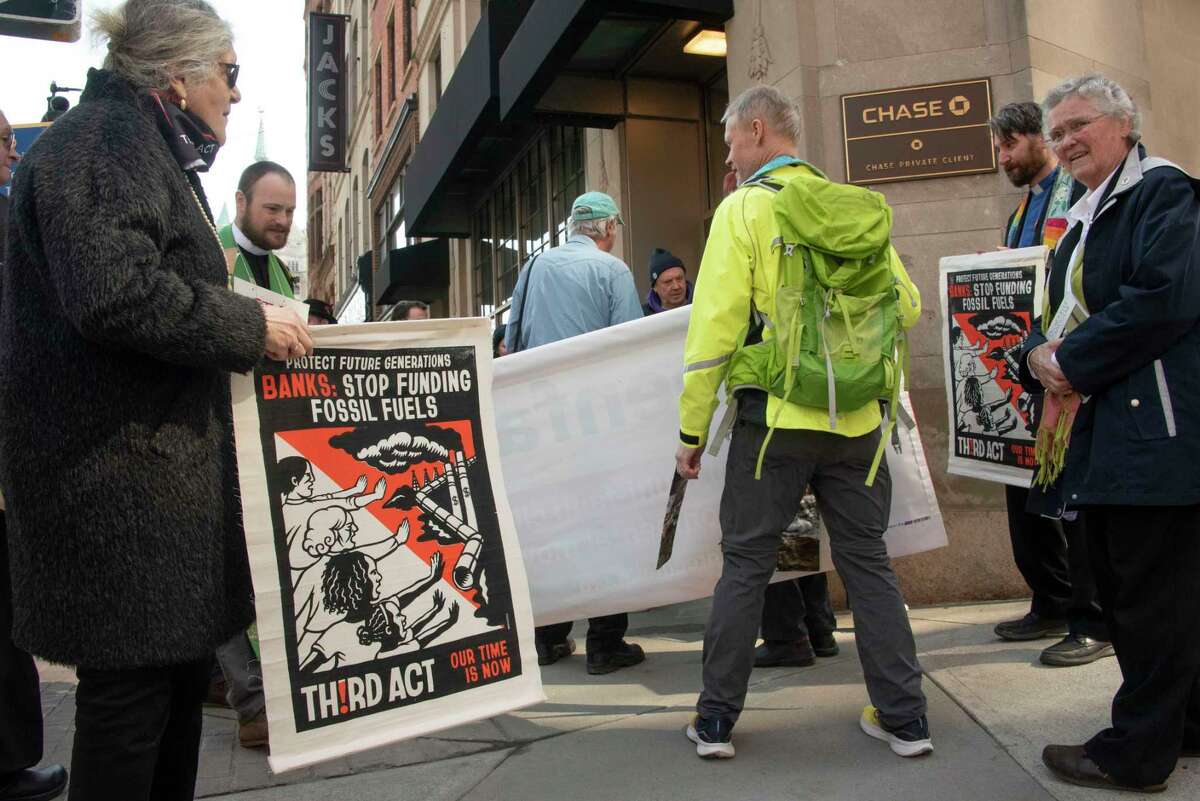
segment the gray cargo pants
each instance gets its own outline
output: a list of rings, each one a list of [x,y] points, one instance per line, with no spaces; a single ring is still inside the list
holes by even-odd
[[[901,593],[882,538],[890,511],[891,481],[884,462],[871,488],[863,485],[881,435],[880,431],[854,438],[819,431],[776,429],[764,458],[761,481],[754,478],[755,464],[767,429],[742,420],[734,427],[720,509],[724,566],[715,591],[703,649],[703,690],[696,705],[699,715],[736,721],[744,705],[766,587],[775,567],[781,533],[798,509],[806,487],[811,484],[830,538],[833,562],[845,586],[854,616],[855,638],[869,696],[887,727],[901,726],[925,714],[926,704],[914,641]]]
[[[260,663],[245,632],[241,631],[216,649],[216,657],[227,684],[228,689],[226,698],[229,704],[237,713],[240,723],[248,723],[265,709],[265,701]]]

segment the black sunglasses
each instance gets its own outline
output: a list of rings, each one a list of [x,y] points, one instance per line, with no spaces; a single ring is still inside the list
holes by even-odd
[[[219,62],[220,66],[224,68],[226,81],[229,88],[234,90],[238,79],[240,67],[237,63],[231,63]]]

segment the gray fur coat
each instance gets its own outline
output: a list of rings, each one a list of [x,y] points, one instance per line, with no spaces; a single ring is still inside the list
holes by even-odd
[[[13,191],[8,263],[0,284],[0,480],[7,503],[14,606],[13,638],[20,647],[55,662],[107,669],[176,664],[205,657],[252,618],[251,590],[240,512],[232,437],[229,372],[250,370],[265,351],[265,320],[257,303],[227,291],[224,257],[181,169],[129,84],[111,73],[93,70],[79,105],[44,132],[21,164]]]

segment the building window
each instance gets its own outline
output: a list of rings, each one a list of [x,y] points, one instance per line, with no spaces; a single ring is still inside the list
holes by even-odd
[[[369,201],[365,193],[357,198],[361,208],[359,217],[362,226],[361,241],[364,252],[372,247],[370,224],[370,214]],[[364,182],[369,181],[370,171],[369,150],[364,147],[360,174]]]
[[[379,211],[378,221],[380,233],[379,248],[385,256],[388,251],[406,247],[413,242],[407,235],[404,220],[404,198],[403,189],[404,173],[401,172],[391,186]]]
[[[545,131],[503,176],[472,218],[474,293],[478,312],[484,316],[504,314],[521,268],[532,257],[566,240],[566,221],[572,201],[584,190],[583,130],[576,128],[554,128]]]
[[[442,94],[442,61],[440,47],[431,55],[430,66],[431,78],[432,86],[431,86],[435,107]]]
[[[358,96],[358,71],[354,66],[357,58],[359,35],[359,29],[356,23],[352,29],[350,42],[347,49],[346,58],[346,63],[349,67],[348,81],[349,85],[348,116],[352,128],[356,115]]]
[[[491,213],[492,209],[490,201],[485,201],[475,215],[473,222],[473,244],[474,248],[473,259],[475,304],[481,316],[490,317],[495,311],[493,288],[494,275],[492,262],[494,246],[492,236]]]
[[[572,201],[584,192],[585,170],[583,151],[583,133],[580,128],[553,128],[549,132],[550,169],[552,185],[551,212],[554,223],[554,244],[561,244],[567,240],[567,219],[570,215]]]
[[[354,177],[352,185],[351,205],[352,203],[351,232],[350,240],[352,244],[353,253],[355,257],[362,252],[360,218],[359,181],[358,177]]]
[[[387,24],[388,52],[389,70],[388,91],[389,109],[396,100],[396,77],[398,69],[398,65],[396,59],[396,39],[395,18],[393,13],[389,18]]]
[[[323,210],[323,191],[318,188],[311,202],[312,216],[312,222],[310,228],[312,235],[310,242],[311,251],[316,257],[319,262],[323,256],[323,223],[324,219]]]
[[[361,0],[360,19],[360,23],[362,30],[362,45],[360,57],[360,65],[363,71],[361,78],[361,84],[366,87],[367,79],[366,66],[369,62],[369,49],[368,44],[369,40],[370,0]]]
[[[382,87],[382,65],[381,58],[376,60],[374,68],[375,76],[374,84],[375,100],[375,136],[378,137],[382,135],[383,127]]]
[[[515,284],[521,261],[520,243],[517,220],[517,182],[514,174],[510,172],[502,180],[494,196],[494,223],[493,232],[496,242],[494,261],[498,289],[497,298],[507,298]]]
[[[338,220],[338,233],[336,242],[336,246],[339,252],[335,252],[333,256],[333,261],[336,266],[338,258],[344,258],[343,254],[346,252],[343,220]],[[350,287],[350,282],[343,278],[342,287]],[[344,276],[349,272],[343,268],[341,274]]]
[[[416,0],[402,0],[402,15],[403,34],[404,40],[403,45],[405,57],[405,67],[412,60],[413,54],[413,20],[415,13],[414,7]]]

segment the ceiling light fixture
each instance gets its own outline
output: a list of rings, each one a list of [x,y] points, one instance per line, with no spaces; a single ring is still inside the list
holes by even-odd
[[[704,56],[723,57],[727,56],[727,45],[725,32],[720,30],[701,29],[682,47],[685,53]]]

